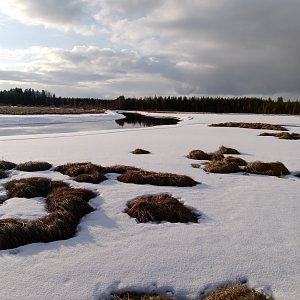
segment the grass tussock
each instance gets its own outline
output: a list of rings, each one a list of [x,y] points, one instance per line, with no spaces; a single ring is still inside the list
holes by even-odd
[[[191,150],[187,156],[187,158],[197,160],[209,160],[210,158],[210,156],[205,152],[201,150],[192,150],[192,152]]]
[[[173,300],[173,298],[166,296],[154,294],[135,293],[133,292],[123,292],[125,293],[116,294],[112,295],[112,299],[117,300]]]
[[[107,178],[107,177],[103,175],[103,174],[96,171],[93,172],[88,174],[81,174],[73,178],[75,181],[80,182],[86,182],[96,184],[98,184],[108,179]]]
[[[228,156],[223,159],[227,162],[230,162],[235,163],[239,166],[246,166],[247,164],[247,162],[243,159],[238,157]]]
[[[53,182],[54,189],[50,191],[47,197],[47,205],[49,214],[46,216],[37,220],[27,221],[12,219],[4,219],[0,220],[0,250],[13,248],[32,243],[41,242],[48,242],[66,239],[73,237],[75,235],[77,226],[81,218],[85,215],[93,211],[93,208],[86,202],[97,195],[89,190],[79,189],[75,189],[67,187],[58,187],[57,183]],[[37,196],[43,196],[42,194]]]
[[[16,167],[16,164],[12,162],[3,160],[1,160],[0,163],[0,170],[10,170]]]
[[[69,163],[62,165],[56,167],[55,170],[65,175],[67,175],[71,177],[75,177],[79,175],[86,174],[90,174],[95,172],[102,173],[103,173],[104,169],[102,166],[97,165],[93,164],[90,162],[85,162],[81,163]]]
[[[52,181],[48,178],[36,177],[30,178],[23,178],[19,180],[12,180],[5,184],[5,187],[8,193],[9,197],[31,198],[36,197],[46,197],[53,190],[57,188],[69,186],[65,183],[60,181]]]
[[[228,173],[234,173],[241,172],[241,170],[239,166],[236,162],[224,159],[220,159],[222,160],[213,160],[206,164],[204,168],[205,171],[211,173],[219,173],[223,174]]]
[[[107,177],[102,174],[106,171],[104,167],[97,165],[93,164],[90,162],[85,162],[83,163],[70,163],[62,165],[59,166],[55,168],[55,171],[57,171],[66,175],[70,176],[74,180],[78,182],[86,182],[96,184],[98,184],[108,179],[107,178]]]
[[[7,178],[8,176],[5,171],[0,169],[0,179]]]
[[[284,131],[288,131],[288,129],[280,125],[271,124],[265,123],[255,123],[237,122],[227,122],[223,123],[220,123],[208,125],[211,127],[236,127],[243,128],[258,129],[273,130]]]
[[[126,213],[130,216],[137,219],[138,223],[155,222],[160,222],[164,221],[174,223],[185,223],[192,222],[197,223],[198,219],[198,216],[187,208],[180,202],[175,198],[167,194],[161,194],[159,195],[151,195],[138,197],[132,200],[127,204],[127,208]]]
[[[130,166],[122,165],[112,165],[114,166],[105,167],[105,169],[104,173],[112,173],[123,174],[127,172],[128,171],[139,171],[142,169]]]
[[[189,177],[185,175],[180,175],[168,173],[152,172],[142,170],[136,171],[131,171],[131,170],[121,175],[116,178],[121,182],[127,183],[142,184],[147,184],[161,186],[168,186],[189,187],[194,186],[199,183]]]
[[[270,300],[273,298],[267,296],[262,293],[249,288],[247,286],[240,284],[229,286],[218,289],[215,291],[210,293],[202,299],[205,300]]]
[[[248,163],[244,170],[249,173],[264,175],[275,176],[279,177],[282,176],[288,175],[290,174],[289,170],[285,167],[283,163],[279,162],[272,162],[266,163],[259,161],[256,161]]]
[[[239,151],[233,148],[229,148],[222,145],[218,150],[217,153],[226,154],[234,154],[239,155],[240,153]]]
[[[259,136],[272,136],[276,137],[280,139],[293,140],[299,140],[300,138],[300,134],[296,133],[281,132],[279,133],[268,133],[267,132],[259,134]]]
[[[134,150],[130,153],[135,154],[150,154],[151,152],[150,151],[138,148]]]
[[[22,171],[30,172],[41,171],[49,170],[52,166],[51,164],[47,162],[35,161],[30,161],[16,165],[16,169]]]

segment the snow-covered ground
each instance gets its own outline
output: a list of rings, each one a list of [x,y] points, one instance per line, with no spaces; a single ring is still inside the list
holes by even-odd
[[[30,173],[13,171],[10,178],[1,180],[2,184],[13,178],[43,176],[58,180],[64,180],[75,187],[85,187],[98,192],[100,196],[89,201],[96,210],[83,218],[79,226],[77,235],[69,240],[27,245],[16,249],[0,251],[0,299],[104,299],[112,292],[126,289],[168,293],[179,299],[195,299],[204,290],[221,283],[240,279],[247,280],[250,287],[264,290],[276,299],[293,300],[299,299],[300,289],[300,203],[299,199],[300,179],[291,175],[281,178],[255,175],[231,174],[207,174],[201,169],[192,168],[191,163],[197,162],[185,158],[189,151],[195,149],[214,152],[221,145],[238,149],[245,160],[282,161],[292,173],[300,172],[300,141],[282,140],[272,137],[259,137],[260,130],[232,128],[207,127],[212,123],[231,121],[262,122],[287,125],[291,132],[300,132],[300,116],[283,116],[211,114],[172,114],[183,119],[178,125],[126,130],[108,130],[62,134],[4,137],[0,139],[1,158],[17,163],[32,160],[42,160],[57,165],[69,162],[80,162],[89,161],[106,166],[114,164],[133,165],[147,170],[185,174],[202,183],[194,187],[185,188],[127,184],[116,181],[116,175],[111,174],[110,179],[100,184],[76,183],[60,173],[50,171]],[[123,212],[127,202],[136,196],[167,192],[203,214],[198,224],[139,224]],[[0,215],[31,219],[45,213],[43,200],[36,198],[32,200],[20,199],[11,199],[0,206]],[[134,155],[129,152],[136,148],[141,148],[151,151],[151,155]]]

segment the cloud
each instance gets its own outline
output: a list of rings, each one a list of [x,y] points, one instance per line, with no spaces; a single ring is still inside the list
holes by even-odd
[[[108,86],[113,94],[132,92],[141,95],[152,90],[154,94],[207,94],[218,95],[225,94],[236,95],[253,94],[268,95],[290,93],[300,96],[300,87],[296,79],[300,77],[300,62],[298,58],[300,50],[300,20],[298,16],[300,5],[298,0],[254,0],[250,1],[230,0],[151,0],[68,0],[62,1],[55,0],[43,2],[36,0],[8,0],[0,4],[1,12],[25,24],[42,25],[64,31],[72,30],[80,34],[91,34],[98,40],[104,39],[103,31],[109,48],[87,46],[77,46],[69,50],[61,48],[31,48],[18,54],[26,64],[12,58],[7,64],[2,63],[2,69],[10,64],[13,70],[30,74],[43,74],[46,79],[73,85],[97,86],[108,94]]]

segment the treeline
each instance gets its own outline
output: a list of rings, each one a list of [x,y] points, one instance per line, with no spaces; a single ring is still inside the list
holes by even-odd
[[[47,91],[43,90],[41,92],[30,88],[23,91],[21,87],[8,90],[0,91],[0,105],[27,106],[43,106],[66,107],[102,107],[108,100],[102,100],[91,98],[71,98],[57,97],[53,94]]]
[[[261,98],[247,97],[232,98],[212,97],[156,97],[134,98],[125,98],[121,96],[116,100],[114,105],[119,109],[130,110],[170,111],[193,112],[229,113],[245,113],[268,114],[289,114],[300,115],[300,101],[283,101],[283,98],[279,98],[275,101],[271,99],[266,100]]]
[[[91,98],[67,98],[57,97],[49,92],[42,90],[41,92],[30,89],[25,89],[24,91],[20,88],[16,88],[8,91],[0,91],[0,104],[5,105],[38,106],[71,107],[95,107],[103,109],[108,109],[156,111],[170,111],[193,112],[231,113],[246,113],[269,114],[289,114],[300,115],[300,101],[284,101],[281,96],[276,100],[251,97],[224,98],[220,97],[185,97],[179,96],[159,97],[127,98],[121,96],[114,100],[107,100]]]

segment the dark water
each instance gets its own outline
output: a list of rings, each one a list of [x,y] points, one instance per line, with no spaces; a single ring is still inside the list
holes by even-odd
[[[168,117],[151,117],[140,114],[134,113],[122,113],[125,117],[124,119],[116,120],[83,121],[65,122],[60,121],[55,123],[46,124],[40,123],[30,124],[26,124],[0,125],[0,136],[10,136],[19,135],[38,134],[61,133],[67,133],[83,131],[105,130],[114,129],[123,129],[136,128],[149,127],[161,125],[171,125],[179,123],[179,119]]]

